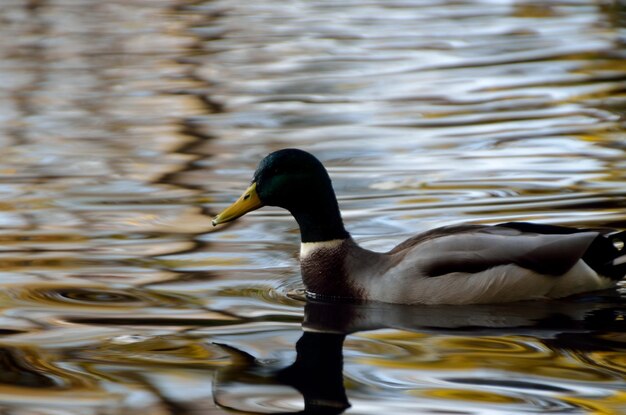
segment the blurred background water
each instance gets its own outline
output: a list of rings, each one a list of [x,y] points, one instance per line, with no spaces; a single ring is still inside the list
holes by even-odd
[[[618,292],[553,302],[477,307],[336,306],[306,303],[300,294],[297,224],[283,211],[267,208],[214,230],[209,219],[241,194],[261,157],[282,147],[298,147],[313,152],[329,167],[349,231],[370,249],[386,250],[415,232],[458,222],[491,223],[514,220],[626,228],[626,48],[626,4],[618,0],[371,0],[365,1],[1,0],[0,15],[0,413],[13,415],[104,414],[204,414],[300,412],[338,413],[366,414],[397,413],[511,414],[516,413],[626,414],[626,307]]]

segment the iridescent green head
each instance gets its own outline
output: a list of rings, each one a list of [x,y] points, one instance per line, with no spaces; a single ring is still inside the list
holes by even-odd
[[[231,221],[251,211],[267,205],[280,207],[289,210],[299,223],[303,242],[343,238],[348,235],[343,226],[330,177],[321,162],[311,154],[297,149],[283,149],[270,154],[262,160],[254,174],[251,185],[236,202],[213,219],[214,225]]]

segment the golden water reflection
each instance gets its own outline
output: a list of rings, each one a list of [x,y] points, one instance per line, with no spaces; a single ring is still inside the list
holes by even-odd
[[[438,1],[302,2],[222,0],[192,1],[3,0],[0,15],[0,413],[23,415],[223,414],[235,411],[375,414],[386,413],[524,413],[625,414],[624,303],[615,293],[549,303],[450,308],[371,305],[338,307],[304,302],[297,260],[298,229],[287,213],[267,208],[215,230],[210,216],[232,202],[263,155],[282,147],[300,147],[316,153],[330,169],[349,231],[369,248],[386,250],[414,232],[463,221],[486,223],[525,220],[582,225],[626,227],[624,133],[624,6],[618,1]]]

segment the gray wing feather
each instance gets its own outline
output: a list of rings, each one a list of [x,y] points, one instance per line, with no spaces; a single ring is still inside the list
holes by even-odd
[[[514,231],[510,229],[489,227],[490,228],[478,228],[456,234],[452,231],[435,239],[424,241],[422,251],[425,255],[421,264],[424,274],[431,276],[438,276],[454,272],[475,273],[500,265],[514,264],[541,274],[558,276],[564,274],[580,260],[598,234],[597,232],[585,232],[562,235],[547,235]]]
[[[598,234],[594,232],[566,235],[550,235],[550,239],[557,238],[557,240],[548,240],[544,241],[528,252],[523,252],[513,256],[514,262],[520,266],[543,274],[554,275],[562,275],[571,269],[582,257]]]

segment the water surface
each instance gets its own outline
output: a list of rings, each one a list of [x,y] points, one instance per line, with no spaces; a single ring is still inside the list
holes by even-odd
[[[246,186],[258,161],[268,152],[285,147],[299,147],[315,153],[329,167],[348,229],[364,246],[385,251],[415,232],[459,222],[488,223],[516,220],[586,226],[626,227],[626,169],[623,119],[625,112],[624,7],[612,1],[241,1],[237,0],[189,1],[4,0],[0,9],[0,325],[0,406],[6,414],[200,414],[297,412],[370,414],[391,413],[513,414],[518,413],[618,414],[626,412],[625,305],[618,291],[553,302],[471,307],[305,304],[296,255],[299,239],[296,223],[283,211],[267,207],[225,227],[211,228],[210,217],[232,202]]]

